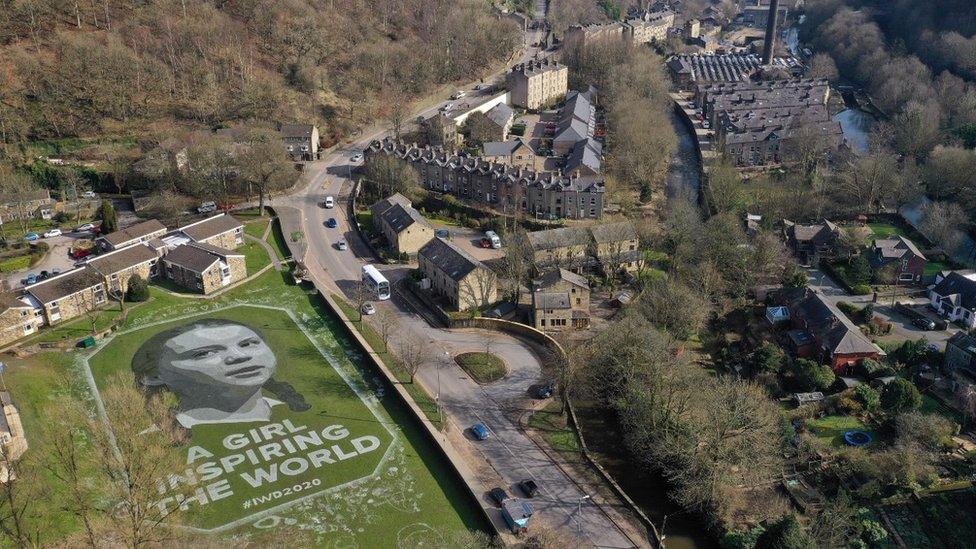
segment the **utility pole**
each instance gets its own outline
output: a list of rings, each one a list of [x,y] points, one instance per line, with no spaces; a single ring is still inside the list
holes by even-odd
[[[576,519],[577,521],[577,548],[581,547],[580,543],[582,536],[582,502],[585,500],[589,500],[592,496],[585,494],[578,498],[578,506]]]

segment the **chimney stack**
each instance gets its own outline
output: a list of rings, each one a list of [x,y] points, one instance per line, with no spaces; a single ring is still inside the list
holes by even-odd
[[[762,58],[762,62],[766,65],[771,65],[775,49],[775,44],[777,32],[778,6],[780,0],[770,0],[769,11],[767,19],[767,24],[765,32],[765,37]]]

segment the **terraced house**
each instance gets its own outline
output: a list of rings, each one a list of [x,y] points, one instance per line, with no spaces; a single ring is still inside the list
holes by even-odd
[[[378,213],[379,227],[384,235],[391,251],[397,254],[407,254],[411,256],[416,255],[420,248],[434,237],[434,229],[422,215],[408,203],[404,205],[397,203]]]
[[[42,309],[31,296],[19,296],[12,292],[3,292],[0,296],[0,346],[35,333],[45,322]]]
[[[533,253],[533,259],[536,269],[541,272],[562,268],[577,272],[596,271],[608,274],[621,270],[630,271],[638,269],[643,262],[639,239],[636,229],[630,221],[617,222],[583,227],[569,227],[528,233],[527,238]]]
[[[419,147],[388,138],[382,141],[373,141],[365,151],[367,158],[376,155],[388,155],[403,159],[418,170],[423,186],[434,191],[450,194],[473,203],[480,204],[505,212],[521,211],[542,217],[582,219],[599,219],[603,216],[605,185],[602,179],[561,174],[556,172],[540,172],[492,162],[462,153],[456,154],[439,147]]]
[[[81,316],[105,304],[109,300],[104,279],[97,271],[86,266],[50,278],[40,283],[29,286],[24,291],[36,301],[43,313],[46,324],[51,325]]]
[[[244,235],[243,224],[230,214],[218,214],[218,215],[180,227],[178,231],[194,242],[203,243],[232,250],[244,244]]]
[[[87,262],[87,266],[102,276],[110,295],[123,295],[128,289],[129,280],[136,274],[146,281],[156,275],[156,267],[159,257],[155,251],[145,244],[136,244],[120,249],[98,256]]]
[[[114,250],[124,248],[135,244],[148,242],[151,240],[161,237],[166,234],[168,230],[162,223],[155,219],[150,219],[120,230],[99,237],[96,242],[102,250]]]

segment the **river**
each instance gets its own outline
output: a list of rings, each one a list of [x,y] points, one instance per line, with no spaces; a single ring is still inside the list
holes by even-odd
[[[673,108],[669,115],[669,119],[678,139],[678,147],[670,162],[668,170],[666,192],[669,202],[678,199],[688,199],[697,204],[698,203],[701,186],[701,171],[695,141],[691,132]]]
[[[847,108],[832,117],[834,120],[840,122],[845,139],[855,152],[862,154],[868,152],[869,146],[869,136],[876,121],[872,115],[862,110],[855,108]]]

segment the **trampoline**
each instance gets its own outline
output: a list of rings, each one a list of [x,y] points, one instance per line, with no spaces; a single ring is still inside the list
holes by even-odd
[[[862,447],[868,445],[873,442],[873,438],[869,433],[859,430],[852,430],[844,433],[843,437],[846,444],[856,447]]]

